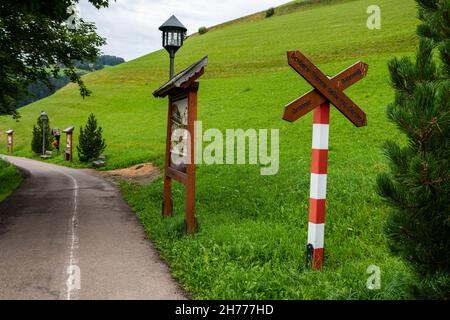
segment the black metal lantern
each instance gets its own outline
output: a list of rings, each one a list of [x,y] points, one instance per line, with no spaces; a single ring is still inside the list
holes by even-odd
[[[174,70],[174,62],[175,54],[182,46],[184,42],[186,36],[187,28],[173,15],[163,24],[159,28],[162,32],[162,43],[164,48],[169,52],[170,56],[170,78],[174,77],[173,76]]]
[[[42,123],[43,121],[43,123],[48,121],[48,116],[46,112],[42,111],[40,115],[40,119]]]

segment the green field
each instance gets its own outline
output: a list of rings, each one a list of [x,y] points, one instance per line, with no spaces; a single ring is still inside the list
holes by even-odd
[[[203,121],[203,128],[280,129],[280,173],[274,176],[260,176],[260,166],[245,165],[197,166],[197,213],[201,230],[196,236],[183,236],[184,190],[177,184],[174,190],[174,219],[161,219],[162,178],[145,187],[123,184],[123,193],[140,217],[149,235],[170,265],[174,276],[194,298],[263,299],[399,299],[410,298],[409,288],[416,280],[408,266],[389,253],[383,231],[383,223],[388,210],[374,189],[376,175],[387,169],[381,146],[386,139],[401,139],[399,132],[386,119],[385,108],[395,95],[389,85],[387,61],[396,56],[413,55],[416,44],[416,9],[414,0],[359,0],[299,8],[268,19],[253,19],[234,23],[199,36],[190,37],[177,55],[176,66],[179,71],[207,54],[210,62],[200,84],[198,118]],[[0,130],[15,129],[15,155],[33,157],[30,150],[31,129],[41,110],[48,112],[53,127],[79,126],[85,122],[90,112],[94,112],[103,128],[107,142],[108,169],[149,161],[163,165],[168,101],[154,98],[150,94],[166,80],[168,71],[168,55],[162,50],[127,63],[87,75],[83,78],[94,95],[82,100],[75,85],[70,85],[48,98],[21,109],[22,118],[18,124],[6,117],[0,118]],[[329,176],[326,238],[326,266],[323,272],[304,271],[304,255],[307,236],[312,117],[309,115],[293,124],[281,121],[283,106],[311,88],[287,65],[286,50],[301,50],[326,73],[332,75],[361,59],[369,64],[369,75],[345,92],[367,112],[369,126],[358,130],[333,108],[331,116]],[[382,289],[377,291],[366,290],[367,268],[375,264],[382,269]],[[378,4],[382,12],[382,30],[367,30],[367,6]],[[54,163],[63,163],[61,159],[53,159]],[[75,155],[74,166],[80,166]],[[7,148],[2,140],[1,149]]]
[[[20,172],[13,166],[4,160],[0,159],[0,202],[4,201],[12,192],[18,188],[22,180],[22,176]]]

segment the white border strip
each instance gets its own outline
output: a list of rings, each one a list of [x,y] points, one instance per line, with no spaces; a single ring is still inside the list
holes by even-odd
[[[70,251],[69,259],[67,267],[66,296],[66,300],[78,299],[78,292],[81,288],[81,272],[78,263],[79,263],[78,258],[79,243],[78,230],[78,191],[79,189],[77,181],[74,177],[68,174],[63,173],[65,176],[70,177],[72,181],[74,186],[73,197],[73,214],[70,223],[69,231]]]
[[[328,150],[329,144],[329,125],[327,124],[313,124],[313,130],[312,147],[313,149]]]
[[[312,173],[311,175],[310,194],[310,198],[315,199],[326,199],[327,185],[327,174],[316,174]]]
[[[315,224],[310,222],[309,224],[308,231],[308,243],[313,245],[314,249],[319,249],[324,248],[324,238],[325,224]]]

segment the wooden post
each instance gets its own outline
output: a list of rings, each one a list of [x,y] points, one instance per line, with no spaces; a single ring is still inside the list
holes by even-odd
[[[195,122],[197,119],[197,101],[198,83],[195,83],[190,89],[188,96],[188,105],[189,103],[188,112],[188,130],[190,134],[190,140],[188,144],[188,158],[189,162],[187,166],[187,170],[186,209],[186,229],[187,233],[194,233],[197,228],[197,224],[195,216],[195,173],[196,169],[195,162],[195,148],[196,144],[195,129]]]
[[[73,158],[73,136],[74,126],[67,128],[62,132],[66,133],[66,145],[64,155],[65,161],[69,161],[72,162]]]
[[[166,150],[166,162],[164,184],[163,207],[162,213],[164,217],[168,217],[173,216],[172,187],[172,178],[186,185],[186,215],[185,228],[187,233],[194,233],[197,228],[197,224],[195,216],[195,144],[195,123],[197,119],[197,94],[199,86],[198,81],[190,85],[186,92],[179,95],[169,97],[169,111],[167,127]],[[187,157],[186,172],[180,171],[172,166],[171,157],[172,132],[173,108],[174,104],[187,98],[187,116],[188,120],[186,129],[189,133],[187,144]]]
[[[69,161],[72,162],[73,160],[73,133],[72,131],[69,135],[70,142],[69,155]]]
[[[12,153],[13,153],[13,135],[14,131],[12,129],[7,131],[6,130],[7,138],[7,152]]]
[[[170,163],[171,159],[171,154],[170,150],[171,146],[172,126],[172,104],[173,102],[171,97],[169,97],[168,119],[167,124],[166,148],[165,171],[164,183],[163,204],[162,213],[163,217],[168,217],[173,215],[172,192],[172,179],[169,174]]]
[[[312,144],[312,157],[311,174],[310,199],[308,237],[308,250],[313,251],[306,255],[309,257],[308,266],[312,266],[313,270],[318,270],[322,268],[324,260],[324,239],[327,180],[328,149],[329,139],[329,126],[330,106],[327,101],[314,110],[314,118]]]
[[[292,51],[287,53],[289,65],[310,84],[315,88],[284,107],[283,119],[290,122],[296,121],[314,109],[314,115],[311,174],[309,216],[308,238],[306,266],[315,270],[320,270],[324,262],[324,242],[327,177],[329,130],[330,102],[350,121],[357,127],[367,126],[367,115],[342,91],[361,80],[367,75],[368,65],[361,60],[333,77],[327,76],[299,51]]]
[[[204,69],[208,62],[208,58],[205,57],[199,61],[175,76],[160,88],[152,94],[156,97],[163,98],[169,96],[169,105],[167,125],[166,150],[164,182],[164,189],[162,211],[163,217],[169,217],[173,215],[172,187],[172,179],[182,184],[186,187],[185,207],[186,214],[185,225],[185,232],[191,234],[196,232],[198,225],[195,214],[195,185],[196,175],[195,154],[196,140],[195,123],[197,119],[197,96],[199,83],[195,81],[203,75]],[[182,129],[188,132],[187,139],[183,138],[172,141],[174,132],[172,132],[173,128],[178,129]],[[181,158],[180,164],[171,157]]]

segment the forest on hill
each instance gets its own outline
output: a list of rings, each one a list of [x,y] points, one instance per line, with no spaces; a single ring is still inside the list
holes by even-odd
[[[49,77],[49,81],[51,85],[51,88],[41,81],[36,82],[28,86],[28,94],[23,100],[18,103],[16,107],[17,109],[39,100],[47,97],[51,95],[66,85],[71,82],[67,75],[60,75],[57,77]],[[81,75],[91,72],[103,69],[107,66],[115,66],[125,62],[123,58],[110,55],[101,55],[94,61],[76,61],[75,65]]]

